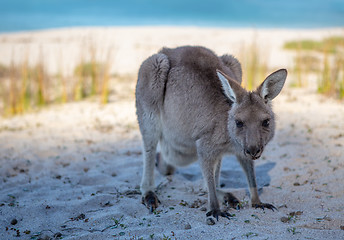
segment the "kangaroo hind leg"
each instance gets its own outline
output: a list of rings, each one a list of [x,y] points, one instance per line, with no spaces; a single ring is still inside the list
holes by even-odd
[[[139,76],[136,88],[136,99],[137,117],[143,141],[143,173],[140,188],[142,195],[142,202],[149,208],[151,212],[155,210],[160,203],[155,193],[154,173],[156,152],[157,146],[161,133],[160,111],[162,106],[165,85],[169,68],[169,63],[167,57],[162,54],[155,54],[144,61],[139,70]]]
[[[175,167],[167,163],[163,160],[162,155],[161,153],[157,153],[156,156],[156,166],[158,170],[160,173],[161,174],[165,176],[173,175],[175,171]]]

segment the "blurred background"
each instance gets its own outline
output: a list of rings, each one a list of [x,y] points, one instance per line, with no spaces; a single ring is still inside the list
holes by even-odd
[[[243,85],[251,90],[260,83],[268,73],[279,67],[288,68],[290,74],[289,87],[312,87],[315,91],[337,99],[344,99],[344,2],[339,0],[304,0],[277,1],[271,0],[261,1],[247,0],[239,1],[217,0],[177,0],[173,1],[143,0],[99,0],[2,0],[0,11],[0,115],[9,116],[38,109],[46,105],[91,99],[104,104],[121,98],[133,98],[137,71],[141,62],[164,46],[173,47],[180,45],[202,45],[210,48],[219,54],[232,53],[242,62],[244,73]]]
[[[43,29],[61,27],[90,26],[126,26],[159,25],[182,26],[238,27],[253,27],[260,28],[264,27],[307,28],[342,27],[344,23],[344,3],[340,0],[307,0],[303,1],[295,0],[284,1],[274,0],[257,1],[253,0],[232,1],[224,0],[180,0],[170,1],[148,0],[101,0],[97,1],[93,0],[2,0],[0,12],[1,16],[0,31],[5,32]]]

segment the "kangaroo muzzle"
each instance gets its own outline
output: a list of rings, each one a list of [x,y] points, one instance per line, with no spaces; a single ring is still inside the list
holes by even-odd
[[[251,146],[247,148],[244,151],[245,156],[252,158],[252,160],[256,160],[256,159],[260,158],[261,155],[263,151],[263,147]]]

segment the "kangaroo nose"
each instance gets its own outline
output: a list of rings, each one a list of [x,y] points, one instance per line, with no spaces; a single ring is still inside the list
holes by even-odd
[[[260,157],[261,152],[261,148],[254,146],[250,146],[252,147],[247,148],[245,152],[246,152],[246,154],[251,156],[252,158],[257,159],[259,157]]]

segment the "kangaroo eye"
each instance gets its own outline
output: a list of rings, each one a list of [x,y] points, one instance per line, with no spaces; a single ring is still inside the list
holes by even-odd
[[[269,119],[265,119],[262,123],[262,126],[265,127],[269,127],[270,121]]]
[[[245,125],[244,124],[242,121],[238,120],[235,121],[237,128],[241,128]]]

